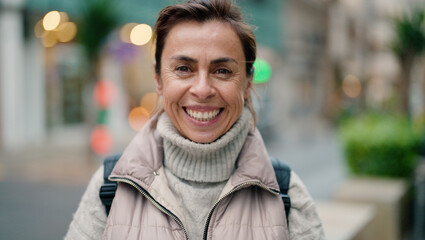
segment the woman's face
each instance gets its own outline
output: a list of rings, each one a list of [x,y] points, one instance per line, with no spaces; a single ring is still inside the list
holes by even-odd
[[[241,43],[236,33],[230,25],[217,21],[210,21],[203,23],[191,21],[176,24],[168,34],[162,54],[160,74],[155,77],[158,94],[163,95],[164,109],[181,135],[195,142],[202,143],[211,143],[228,131],[239,117],[244,106],[244,99],[248,98],[251,82],[246,75],[245,58]]]

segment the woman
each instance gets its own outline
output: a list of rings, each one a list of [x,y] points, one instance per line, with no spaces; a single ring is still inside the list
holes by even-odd
[[[279,188],[265,147],[259,132],[255,128],[255,115],[251,99],[253,65],[256,55],[256,42],[251,29],[242,19],[240,11],[228,0],[195,0],[170,6],[161,11],[155,27],[156,38],[155,69],[155,80],[157,91],[163,100],[163,108],[136,136],[126,149],[109,178],[119,184],[108,218],[98,196],[99,189],[104,180],[102,167],[94,175],[84,195],[65,239],[131,239],[324,239],[323,231],[312,200],[297,175],[292,172],[289,193],[292,203],[288,224],[286,223],[284,206],[281,199],[276,193]]]

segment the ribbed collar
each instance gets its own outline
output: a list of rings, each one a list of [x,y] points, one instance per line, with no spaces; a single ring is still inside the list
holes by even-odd
[[[235,123],[230,130],[214,142],[206,144],[196,143],[186,138],[182,137],[172,123],[165,111],[159,118],[157,128],[158,132],[163,139],[164,147],[164,166],[170,170],[175,175],[180,178],[191,181],[202,182],[221,182],[230,178],[235,168],[235,163],[239,153],[244,143],[250,128],[251,114],[248,109],[244,108],[239,119]]]

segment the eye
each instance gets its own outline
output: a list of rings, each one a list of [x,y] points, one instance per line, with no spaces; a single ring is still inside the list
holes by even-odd
[[[225,68],[221,68],[217,70],[216,71],[217,74],[222,74],[227,75],[233,73],[231,71]]]
[[[229,69],[224,67],[220,67],[216,69],[213,73],[218,79],[228,79],[232,76],[233,72]]]
[[[214,72],[215,75],[219,78],[226,79],[231,77],[233,72],[227,68],[221,67],[219,68],[217,68]]]
[[[190,68],[186,66],[182,65],[184,66],[179,66],[175,68],[176,70],[176,71],[184,73],[190,72]]]

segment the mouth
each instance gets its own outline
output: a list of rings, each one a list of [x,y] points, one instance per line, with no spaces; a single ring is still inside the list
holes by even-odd
[[[205,122],[213,120],[217,118],[223,110],[224,108],[215,109],[211,110],[205,110],[199,111],[201,110],[190,109],[186,107],[183,108],[187,115],[191,118],[198,121]]]

